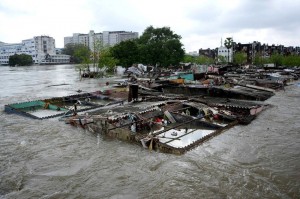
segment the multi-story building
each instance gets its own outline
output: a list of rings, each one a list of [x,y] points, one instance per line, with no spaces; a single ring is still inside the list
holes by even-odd
[[[227,62],[232,62],[233,60],[233,50],[232,48],[228,49],[226,47],[222,46],[218,48],[217,53],[218,51],[218,56],[220,56],[224,57]]]
[[[138,34],[137,32],[117,31],[104,31],[101,33],[96,33],[92,30],[89,30],[91,31],[87,34],[73,33],[73,36],[65,37],[64,38],[64,45],[70,44],[82,44],[89,47],[89,49],[93,51],[95,47],[95,44],[98,42],[102,43],[105,46],[113,46],[123,41],[134,39],[138,38]]]
[[[300,47],[297,46],[295,47],[292,46],[286,47],[282,45],[277,45],[273,44],[271,45],[265,44],[261,44],[261,43],[257,41],[252,41],[254,42],[244,44],[233,42],[233,46],[229,51],[229,62],[232,62],[234,54],[238,52],[242,52],[246,54],[248,64],[253,64],[257,58],[268,58],[277,53],[285,56],[292,55],[300,55]],[[222,46],[222,40],[221,43],[221,47],[217,48],[216,50],[212,49],[199,49],[199,56],[205,56],[209,57],[222,56],[225,58],[226,62],[228,61],[228,50],[226,47]]]
[[[71,43],[74,43],[73,38],[74,37],[64,37],[64,45]]]
[[[213,49],[207,48],[209,49],[201,49],[203,48],[199,49],[199,56],[204,56],[210,58],[215,59],[217,55],[217,49]]]
[[[246,44],[237,43],[234,47],[234,52],[242,52],[246,53],[247,57],[247,63],[254,63],[255,58],[257,57],[264,58],[268,58],[274,54],[278,53],[279,54],[286,56],[291,55],[300,55],[300,48],[298,47],[291,47],[293,46],[286,47],[282,45],[277,45],[273,44],[271,45],[266,44],[262,44],[258,41],[254,41],[254,42]]]
[[[9,57],[15,54],[24,54],[31,55],[34,63],[37,64],[51,64],[70,63],[70,56],[68,55],[56,54],[55,41],[52,37],[46,36],[36,36],[35,38],[23,40],[21,43],[9,44],[4,44],[0,45],[0,65],[8,65],[9,61]]]

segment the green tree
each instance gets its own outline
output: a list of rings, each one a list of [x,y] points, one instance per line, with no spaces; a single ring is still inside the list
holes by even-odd
[[[281,63],[285,66],[292,67],[296,66],[300,66],[300,56],[296,55],[291,55],[283,57],[283,61],[282,62],[284,63]]]
[[[78,49],[77,47],[74,52],[74,56],[76,59],[78,63],[85,63],[90,62],[90,56],[91,52],[87,46],[81,45],[79,47],[78,45]]]
[[[257,66],[262,66],[263,64],[263,59],[261,53],[256,53],[254,59],[253,64]]]
[[[114,57],[112,56],[111,49],[107,47],[101,50],[99,59],[98,66],[100,69],[104,69],[102,68],[107,67],[108,72],[113,72],[114,68],[118,62],[118,60]]]
[[[62,53],[68,55],[72,55],[70,56],[74,55],[75,48],[75,44],[70,43],[66,45],[65,46],[62,50]]]
[[[103,47],[103,45],[102,41],[101,41],[94,37],[93,40],[92,45],[91,49],[92,48],[90,56],[91,61],[93,64],[94,70],[97,66],[95,65],[98,64],[99,60],[99,58],[100,52]]]
[[[73,50],[73,55],[71,55],[72,60],[73,58],[74,63],[75,63],[79,64],[75,67],[79,70],[79,74],[81,78],[81,72],[85,70],[88,72],[90,72],[90,67],[91,61],[90,57],[91,53],[88,47],[81,44],[75,44],[74,46],[75,48]]]
[[[229,50],[232,48],[233,44],[233,39],[231,37],[227,37],[229,38],[226,38],[224,42],[224,46],[228,49],[228,64],[229,62]]]
[[[243,52],[237,52],[236,54],[235,52],[234,59],[234,63],[237,64],[241,65],[246,63],[247,61],[247,54]]]
[[[218,55],[217,59],[218,61],[217,62],[221,64],[225,64],[226,62],[226,60],[224,56]]]
[[[206,56],[199,56],[195,58],[195,63],[198,64],[203,64],[207,65],[212,64],[214,63],[214,59]]]
[[[283,55],[276,53],[275,53],[271,55],[270,60],[271,62],[275,64],[275,66],[279,66],[283,64]]]
[[[183,60],[184,63],[195,63],[196,57],[191,55],[184,55]]]
[[[169,27],[157,28],[153,28],[153,26],[148,26],[150,27],[146,28],[142,35],[138,40],[139,49],[140,53],[140,61],[145,64],[149,64],[154,65],[158,64],[162,66],[178,65],[181,60],[183,60],[184,54],[183,45],[180,41],[181,37],[173,32]]]
[[[183,62],[188,63],[203,64],[207,64],[205,65],[212,64],[214,63],[214,59],[206,56],[197,56],[185,55],[183,61]]]
[[[257,66],[264,66],[262,65],[272,62],[269,60],[271,59],[263,56],[262,57],[262,53],[258,52],[260,53],[256,53],[255,55],[253,64]]]
[[[139,62],[139,51],[138,46],[136,40],[125,40],[127,41],[123,41],[111,48],[111,55],[115,58],[119,60],[119,64],[122,66],[128,67],[133,65],[135,63]]]
[[[23,54],[17,55],[19,54],[16,54],[9,57],[9,65],[12,66],[18,65],[21,66],[28,66],[33,64],[33,60],[31,55]]]
[[[81,64],[88,61],[86,60],[89,59],[90,59],[90,53],[91,53],[88,47],[82,44],[67,44],[63,50],[62,49],[63,54],[66,54],[71,56],[71,62],[79,64]]]

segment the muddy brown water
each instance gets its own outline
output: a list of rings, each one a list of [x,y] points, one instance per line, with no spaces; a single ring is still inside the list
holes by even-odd
[[[295,82],[266,101],[273,106],[260,114],[257,119],[247,126],[237,126],[208,141],[183,155],[179,156],[148,151],[138,146],[115,140],[104,139],[100,136],[95,136],[84,130],[69,126],[55,119],[45,120],[40,121],[4,112],[4,105],[24,101],[75,94],[78,89],[85,91],[93,91],[105,88],[105,83],[114,79],[87,79],[80,81],[77,72],[72,65],[58,65],[60,66],[0,67],[0,78],[1,82],[0,101],[0,198],[175,198],[300,198],[300,88]]]

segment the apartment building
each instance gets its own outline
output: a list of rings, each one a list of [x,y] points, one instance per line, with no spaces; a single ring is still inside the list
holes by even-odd
[[[70,56],[68,55],[56,54],[55,41],[52,37],[46,36],[36,36],[33,38],[24,40],[23,39],[21,43],[7,44],[5,43],[0,45],[0,65],[8,65],[9,61],[9,57],[15,54],[24,54],[31,55],[34,63],[37,64],[51,64],[70,63]]]
[[[90,30],[89,34],[73,33],[73,36],[64,37],[64,46],[71,43],[72,44],[84,44],[84,45],[89,47],[89,49],[93,51],[95,46],[95,43],[99,42],[103,44],[105,46],[113,46],[123,41],[134,39],[138,38],[138,34],[137,32],[117,31],[104,31],[101,33],[95,33],[94,30]]]

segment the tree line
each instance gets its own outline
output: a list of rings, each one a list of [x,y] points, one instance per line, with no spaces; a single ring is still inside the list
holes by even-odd
[[[96,39],[95,38],[91,51],[89,47],[82,44],[67,44],[63,50],[63,54],[70,55],[70,63],[80,64],[80,68],[89,70],[92,64],[95,68],[102,68],[107,67],[109,71],[113,71],[116,65],[120,65],[126,67],[132,66],[135,63],[141,63],[148,65],[164,67],[173,66],[178,66],[180,62],[202,64],[224,64],[229,63],[229,53],[227,61],[224,56],[218,56],[215,58],[204,56],[197,56],[185,55],[183,45],[180,40],[181,36],[174,33],[169,27],[155,28],[153,26],[149,26],[144,31],[142,35],[137,39],[123,41],[112,47],[104,46],[102,42]],[[273,63],[277,66],[282,66],[280,65],[291,67],[296,66],[300,66],[300,56],[296,55],[288,55],[288,56],[276,53],[268,57],[264,57],[260,53],[256,53],[252,60],[251,60],[254,65],[261,66],[267,63]],[[22,66],[34,64],[31,55],[22,54],[20,55],[16,54],[9,57],[9,65],[12,66],[18,65]],[[247,64],[247,55],[244,51],[233,53],[233,63],[239,65]],[[234,42],[233,42],[232,38],[227,38],[224,42],[225,47],[228,49],[232,48]]]
[[[9,66],[29,66],[33,64],[33,60],[31,55],[23,54],[15,54],[9,57]]]
[[[146,65],[158,65],[162,67],[174,66],[178,65],[184,59],[184,52],[183,45],[180,41],[181,37],[173,32],[169,27],[155,28],[152,26],[148,26],[141,36],[137,39],[123,41],[112,47],[105,46],[99,41],[95,40],[92,47],[92,50],[82,44],[67,44],[63,50],[63,53],[71,56],[71,62],[73,63],[80,64],[89,70],[88,66],[93,65],[99,68],[108,67],[109,70],[113,70],[114,66],[119,65],[126,67],[131,66],[136,63],[142,63]]]

